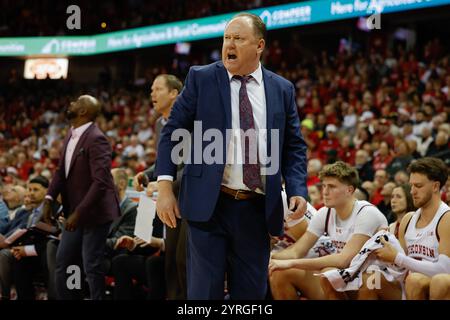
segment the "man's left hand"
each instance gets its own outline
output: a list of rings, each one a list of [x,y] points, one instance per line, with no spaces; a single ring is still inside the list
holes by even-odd
[[[378,259],[390,263],[394,263],[396,257],[398,252],[397,251],[391,244],[384,239],[384,237],[381,237],[381,242],[383,245],[383,247],[374,251]]]
[[[303,197],[299,196],[292,196],[289,200],[289,209],[292,213],[289,215],[289,219],[292,220],[296,220],[302,218],[305,213],[307,209],[307,203],[305,199]]]
[[[26,253],[25,252],[24,246],[19,246],[17,247],[13,247],[11,250],[12,255],[18,260],[19,260],[24,257],[26,257]]]
[[[79,219],[79,215],[77,211],[74,211],[69,217],[66,221],[65,225],[65,229],[68,231],[72,232],[76,230],[78,226]]]

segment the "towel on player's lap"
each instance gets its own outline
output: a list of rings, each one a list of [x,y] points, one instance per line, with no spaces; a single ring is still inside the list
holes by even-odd
[[[406,274],[406,269],[398,267],[394,264],[387,263],[376,258],[376,255],[372,254],[376,249],[383,247],[380,240],[383,236],[397,251],[405,253],[396,237],[392,234],[383,230],[377,233],[365,243],[361,250],[352,260],[349,267],[345,269],[336,269],[327,271],[321,274],[326,277],[334,288],[336,290],[340,292],[352,290],[358,290],[362,284],[362,274],[364,271],[371,272],[381,272],[387,281],[391,282],[399,280],[403,280]]]

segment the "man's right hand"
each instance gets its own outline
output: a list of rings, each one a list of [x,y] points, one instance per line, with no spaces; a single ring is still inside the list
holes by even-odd
[[[274,271],[279,270],[289,269],[294,267],[295,261],[296,260],[283,260],[271,259],[269,262],[269,276],[271,276]]]
[[[272,253],[271,255],[271,259],[285,260],[290,259],[295,259],[296,257],[295,253],[292,249],[292,247],[288,247],[280,251]]]
[[[136,246],[135,242],[133,238],[129,236],[121,236],[116,242],[114,246],[114,250],[120,249],[121,248],[125,248],[129,250],[129,251],[133,251]]]
[[[45,223],[52,224],[52,223],[54,219],[52,215],[52,201],[49,199],[45,199],[43,203],[43,209],[42,218]]]
[[[144,187],[146,187],[149,181],[148,177],[147,176],[144,172],[139,172],[141,173],[136,174],[133,179],[133,186],[135,190],[139,192],[144,191]]]
[[[156,205],[156,209],[158,216],[163,223],[172,228],[175,228],[177,224],[176,217],[181,218],[180,212],[178,206],[177,200],[174,195],[172,187],[172,181],[162,180],[158,182],[158,195]]]
[[[146,194],[148,197],[152,197],[154,192],[158,192],[158,186],[157,182],[150,182],[147,187],[146,190]]]

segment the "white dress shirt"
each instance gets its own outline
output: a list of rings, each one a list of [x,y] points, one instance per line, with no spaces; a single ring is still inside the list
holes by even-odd
[[[81,136],[89,127],[92,123],[93,122],[89,122],[75,129],[73,127],[71,128],[72,134],[67,145],[65,157],[65,173],[66,177],[68,177],[70,166],[74,151]]]
[[[241,145],[240,126],[239,103],[239,93],[241,86],[241,81],[231,78],[234,76],[227,71],[230,80],[231,96],[231,122],[232,132],[229,144],[227,150],[227,156],[222,183],[226,187],[237,190],[250,190],[243,182],[243,158]],[[266,163],[267,147],[266,104],[265,93],[261,63],[258,67],[251,75],[253,77],[246,83],[247,92],[252,108],[255,128],[258,134],[258,157],[259,163]],[[259,193],[264,193],[264,190],[257,188],[255,191]],[[265,185],[265,177],[261,175],[263,186]]]
[[[232,132],[227,150],[227,156],[223,178],[222,185],[232,189],[250,190],[243,182],[243,168],[242,164],[243,160],[242,153],[240,131],[239,98],[241,83],[238,79],[232,79],[233,75],[227,71],[230,82],[231,96]],[[265,90],[261,65],[260,63],[258,67],[251,75],[253,77],[246,83],[247,92],[252,108],[255,128],[258,134],[258,155],[259,163],[267,163],[267,144],[266,105]],[[158,181],[165,180],[173,181],[173,177],[166,175],[158,176]],[[255,191],[259,193],[264,193],[264,190],[257,188]],[[263,174],[261,178],[263,185],[265,185],[265,177]]]

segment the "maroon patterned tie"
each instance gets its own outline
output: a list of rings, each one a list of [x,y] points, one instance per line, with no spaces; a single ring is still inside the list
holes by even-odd
[[[254,136],[250,139],[245,139],[241,131],[241,147],[246,150],[243,153],[243,182],[249,189],[253,191],[257,188],[262,188],[262,182],[260,174],[260,166],[258,160],[254,163],[250,163],[250,153],[257,155],[257,144],[253,143],[250,146],[250,141],[257,142],[257,136]],[[256,135],[255,127],[252,108],[247,92],[246,84],[253,76],[235,76],[232,77],[238,80],[242,83],[239,92],[239,106],[240,128],[244,133],[252,128]],[[247,138],[252,135],[247,134]]]

